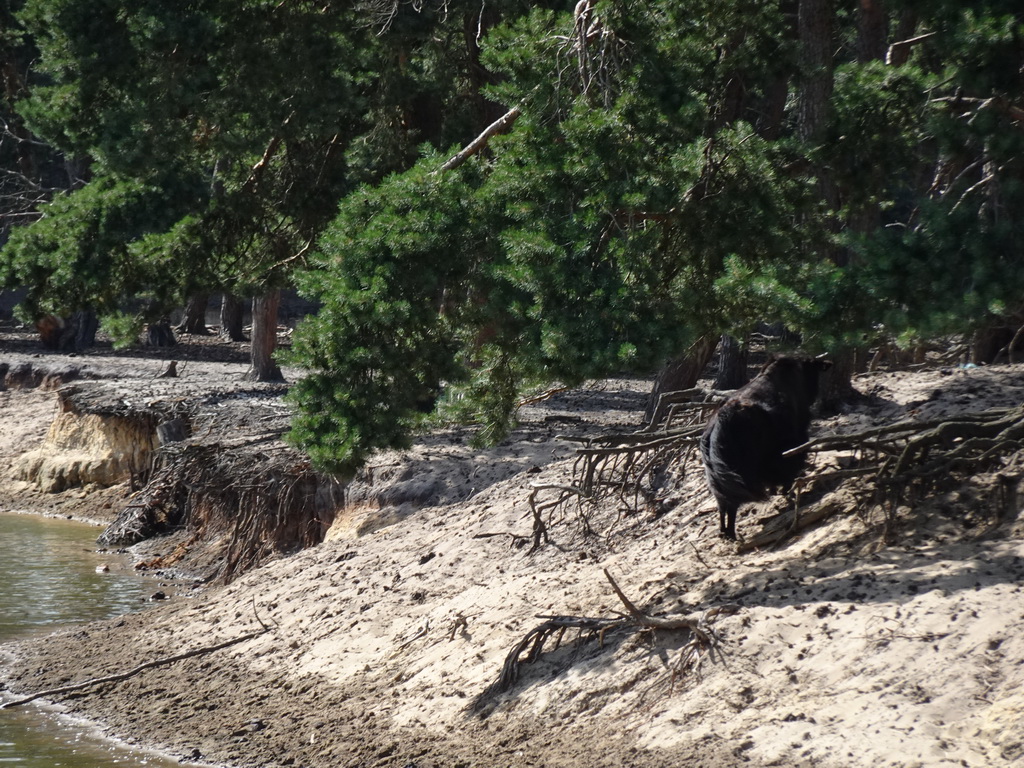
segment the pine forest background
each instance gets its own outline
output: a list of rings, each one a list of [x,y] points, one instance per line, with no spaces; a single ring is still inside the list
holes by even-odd
[[[55,316],[75,325],[74,345],[87,349],[98,327],[127,344],[147,328],[151,344],[165,342],[172,308],[205,305],[209,294],[223,294],[228,315],[252,298],[252,378],[279,378],[274,343],[279,290],[293,287],[320,307],[297,327],[286,361],[305,370],[289,391],[296,412],[290,437],[324,470],[350,475],[375,448],[404,445],[429,411],[477,423],[482,441],[506,435],[522,395],[534,388],[627,372],[658,373],[655,391],[690,386],[719,346],[723,360],[741,359],[750,334],[767,323],[808,353],[828,352],[837,363],[826,396],[840,399],[867,350],[882,346],[912,354],[953,333],[968,337],[976,364],[1014,348],[1024,326],[1024,17],[1019,0],[781,0],[592,0],[528,3],[511,0],[197,0],[171,3],[116,0],[2,0],[0,39],[3,97],[0,107],[0,287],[24,292],[19,314],[28,323]]]

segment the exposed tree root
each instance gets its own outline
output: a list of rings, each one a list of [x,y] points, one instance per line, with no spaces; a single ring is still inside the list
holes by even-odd
[[[786,453],[834,451],[839,450],[851,451],[854,466],[840,472],[812,475],[805,479],[805,485],[846,477],[863,476],[868,478],[874,502],[891,511],[906,498],[921,498],[970,476],[1002,467],[999,477],[1003,505],[1016,503],[1016,488],[1021,476],[1012,457],[1024,448],[1024,406],[967,413],[943,419],[922,422],[909,420],[852,434],[819,437]]]
[[[575,534],[609,536],[624,517],[643,512],[657,514],[662,511],[668,469],[684,472],[696,453],[696,447],[709,415],[721,398],[721,393],[694,388],[681,391],[660,393],[656,410],[659,416],[651,425],[637,432],[602,435],[581,441],[572,472],[573,480],[568,484],[533,484],[529,499],[533,520],[531,552],[551,541],[551,528],[562,523],[568,518],[575,522]],[[618,511],[609,518],[601,516],[601,512],[614,504]]]
[[[811,471],[797,482],[797,504],[789,527],[764,531],[738,544],[740,552],[777,545],[796,533],[820,522],[840,509],[838,505],[819,502],[825,493],[848,481],[857,479],[862,504],[883,508],[889,525],[898,506],[910,499],[922,498],[965,477],[1006,465],[1012,455],[1024,449],[1024,406],[981,411],[927,421],[907,420],[854,433],[819,436],[787,452],[786,456],[810,452],[843,453],[843,467]],[[661,511],[667,469],[671,468],[680,474],[688,473],[698,440],[706,425],[708,403],[699,389],[662,395],[667,418],[658,431],[605,435],[585,441],[578,452],[569,484],[533,484],[529,498],[533,524],[531,552],[551,541],[553,527],[572,521],[575,534],[608,536],[625,514]],[[999,474],[1000,507],[1005,510],[1016,504],[1017,484],[1024,473],[1011,464]],[[677,415],[685,414],[685,424],[673,425]],[[615,505],[619,513],[608,518],[608,509]]]
[[[550,541],[550,528],[564,521],[572,510],[577,532],[582,535],[609,535],[623,516],[645,511],[653,513],[659,512],[664,474],[669,466],[686,466],[693,457],[704,424],[694,423],[699,415],[696,411],[691,414],[690,424],[656,432],[644,432],[600,436],[587,441],[578,449],[573,469],[573,481],[569,484],[533,484],[529,499],[533,520],[531,552]],[[619,512],[609,520],[598,520],[597,511],[608,501],[616,502]]]
[[[715,648],[719,641],[710,626],[710,620],[719,615],[735,613],[740,606],[730,604],[707,611],[699,618],[682,617],[658,618],[650,616],[642,611],[625,595],[606,568],[604,573],[614,591],[626,609],[626,613],[608,617],[591,617],[539,615],[543,622],[529,631],[508,653],[498,679],[476,698],[469,708],[472,712],[481,712],[494,697],[512,689],[518,680],[522,665],[534,662],[540,657],[548,640],[554,638],[554,650],[559,649],[566,630],[574,629],[578,632],[575,643],[579,644],[596,638],[602,644],[607,633],[625,628],[643,632],[664,631],[688,631],[692,638],[671,668],[672,679],[686,671],[706,652]]]
[[[147,485],[98,539],[102,546],[125,546],[157,534],[184,529],[196,537],[219,542],[225,549],[221,577],[226,581],[260,563],[272,554],[319,544],[331,522],[341,490],[340,485],[314,471],[307,460],[290,451],[233,450],[221,444],[171,443],[160,451],[160,465]]]
[[[1001,467],[998,488],[1000,510],[1015,508],[1017,487],[1022,475],[1015,466],[1017,453],[1024,449],[1024,407],[993,409],[925,421],[906,420],[852,434],[819,436],[791,450],[786,455],[808,452],[845,452],[847,465],[844,469],[809,474],[800,481],[800,487],[806,489],[829,489],[851,478],[864,478],[856,489],[863,505],[880,508],[885,512],[887,536],[891,530],[899,505],[921,499],[962,482],[966,478]],[[740,552],[776,544],[838,511],[838,505],[822,503],[799,515],[795,509],[793,524],[785,531],[766,531],[740,544]]]

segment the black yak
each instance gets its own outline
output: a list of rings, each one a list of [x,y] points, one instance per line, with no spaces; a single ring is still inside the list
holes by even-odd
[[[807,442],[811,407],[818,394],[820,374],[832,366],[827,360],[780,357],[769,362],[756,378],[730,396],[709,421],[700,443],[708,484],[718,503],[721,536],[735,540],[735,521],[738,508],[744,503],[765,500],[778,487],[787,492],[804,466],[805,455],[784,457],[783,452]]]

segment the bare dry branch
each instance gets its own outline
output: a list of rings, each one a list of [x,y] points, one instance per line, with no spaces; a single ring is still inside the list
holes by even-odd
[[[26,697],[3,704],[0,709],[7,709],[26,704],[41,698],[79,691],[96,686],[119,682],[135,676],[146,670],[175,663],[179,661],[210,653],[256,638],[267,632],[269,628],[264,625],[259,631],[250,633],[210,646],[206,646],[171,656],[153,660],[137,666],[125,672],[98,678],[94,678],[83,682],[36,692]]]
[[[910,47],[925,41],[935,36],[937,32],[929,32],[915,37],[893,43],[889,47],[886,57],[886,65],[893,65],[897,56]]]
[[[434,173],[438,173],[451,170],[463,164],[472,156],[476,154],[487,145],[493,136],[507,132],[521,114],[521,110],[518,106],[511,109],[491,124],[478,136],[463,149],[447,161]]]

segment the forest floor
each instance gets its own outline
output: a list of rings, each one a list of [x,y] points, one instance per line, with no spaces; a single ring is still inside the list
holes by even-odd
[[[536,549],[532,495],[543,501],[573,483],[580,438],[638,430],[649,381],[616,378],[569,390],[523,408],[517,432],[496,448],[472,449],[465,429],[445,428],[424,436],[409,451],[380,454],[354,484],[323,544],[273,559],[228,583],[187,590],[144,612],[72,628],[0,649],[4,698],[130,670],[141,664],[249,636],[232,646],[147,670],[120,682],[47,698],[72,713],[95,720],[114,736],[162,749],[185,760],[232,766],[436,766],[708,766],[970,766],[1007,766],[1024,764],[1024,513],[999,480],[1016,472],[1017,455],[922,498],[887,510],[852,480],[813,502],[830,513],[774,547],[749,550],[717,537],[717,516],[697,458],[678,461],[664,487],[665,504],[636,508],[624,494],[593,506],[568,504],[543,510],[548,540]],[[977,368],[939,367],[863,374],[854,383],[864,396],[843,413],[814,422],[815,434],[852,433],[906,419],[928,420],[1024,402],[1024,365]],[[56,412],[54,392],[40,388],[0,391],[0,504],[34,511],[110,521],[131,493],[125,486],[45,494],[13,476],[17,457],[40,444]],[[44,355],[0,337],[0,362],[83,366],[116,392],[150,391],[167,355]],[[243,347],[205,343],[172,353],[191,358],[161,393],[186,398],[238,388],[245,365]],[[793,513],[793,503],[781,498],[740,511],[740,544]],[[136,559],[171,550],[181,542],[173,537],[151,541]],[[232,429],[242,436],[264,428],[238,411]],[[815,453],[811,473],[843,456]],[[632,620],[616,586],[645,616]],[[507,687],[494,686],[509,659]]]

